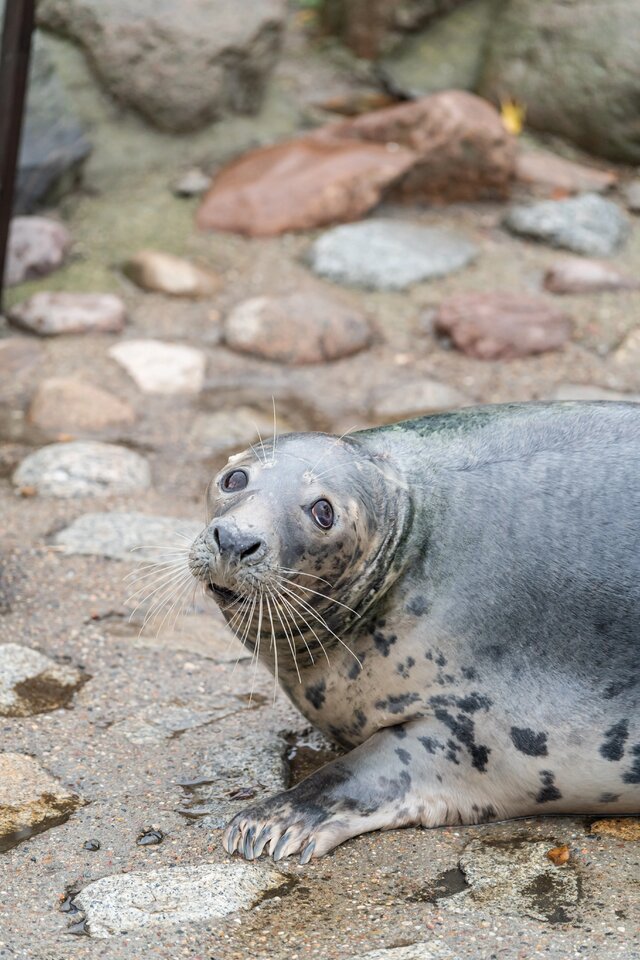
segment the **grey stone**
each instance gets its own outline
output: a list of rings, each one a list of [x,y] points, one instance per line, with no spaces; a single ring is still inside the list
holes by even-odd
[[[66,553],[101,556],[116,560],[128,560],[132,562],[148,557],[161,562],[165,545],[170,552],[185,544],[185,549],[203,528],[201,522],[132,512],[85,513],[68,526],[54,535],[52,542]]]
[[[195,419],[190,434],[196,442],[203,456],[221,459],[225,456],[248,448],[251,444],[260,442],[260,436],[265,442],[273,435],[273,417],[257,409],[245,406],[234,409],[198,414]],[[278,427],[280,433],[286,433],[292,429],[290,424],[281,417]]]
[[[132,641],[134,646],[159,650],[178,650],[194,654],[217,663],[234,663],[239,660],[250,659],[250,653],[233,635],[220,613],[212,611],[211,615],[199,614],[185,614],[179,617],[176,622],[167,622],[158,630],[153,628],[141,630],[135,622],[128,626],[128,632],[133,634]],[[122,630],[112,631],[120,634]]]
[[[43,291],[35,294],[25,301],[12,307],[9,312],[9,320],[15,326],[43,336],[53,336],[65,334],[120,332],[124,327],[126,316],[124,304],[120,298],[111,294],[102,294],[67,292],[63,291],[47,292]]]
[[[14,213],[28,213],[45,201],[50,202],[75,185],[84,162],[91,150],[91,144],[74,112],[47,53],[42,36],[36,31],[31,60],[26,112],[21,141],[14,204]],[[0,0],[0,13],[5,4]]]
[[[428,378],[424,378],[413,382],[388,385],[376,390],[370,400],[370,412],[375,421],[388,423],[416,417],[421,415],[459,407],[469,403],[469,399],[455,388]]]
[[[379,67],[386,82],[393,89],[412,99],[442,90],[459,89],[475,91],[479,81],[486,41],[495,18],[496,0],[470,0],[447,16],[437,20],[424,31],[412,35],[390,56],[382,60]]]
[[[0,851],[5,843],[17,842],[35,831],[40,830],[65,818],[81,804],[80,798],[66,789],[30,756],[17,753],[0,753]]]
[[[636,179],[625,185],[623,193],[628,209],[633,213],[640,213],[640,179]]]
[[[567,199],[542,201],[528,206],[514,206],[508,211],[504,223],[511,232],[578,253],[597,256],[609,256],[622,245],[629,233],[628,219],[616,204],[596,194],[584,194],[577,197]]]
[[[149,487],[151,483],[150,469],[146,460],[135,452],[116,445],[90,441],[86,442],[57,443],[46,446],[26,457],[13,474],[12,482],[20,490],[26,493],[61,498],[71,498],[88,496],[103,497]]]
[[[173,191],[176,196],[183,197],[189,197],[198,196],[205,192],[211,186],[211,177],[198,168],[193,168],[182,175],[175,183],[173,187]]]
[[[616,363],[633,371],[637,378],[640,367],[640,327],[635,327],[629,332],[613,354],[613,358]],[[640,386],[640,380],[638,385]]]
[[[0,716],[28,716],[54,709],[67,703],[82,681],[81,674],[71,666],[58,664],[37,651],[15,643],[0,644]]]
[[[154,743],[180,735],[190,730],[217,722],[248,708],[248,704],[241,703],[233,695],[220,693],[216,698],[215,704],[203,704],[192,699],[188,702],[174,701],[153,704],[133,716],[114,725],[111,729],[113,734],[123,736],[131,742],[137,744]]]
[[[206,356],[202,351],[189,346],[154,340],[125,340],[114,345],[109,351],[110,356],[124,368],[142,392],[156,394],[184,394],[197,393],[202,389],[206,366]]]
[[[311,264],[316,273],[341,283],[383,290],[400,290],[418,282],[442,276],[463,268],[477,255],[477,246],[465,237],[439,228],[418,226],[410,223],[378,219],[336,227],[321,235],[311,249]]]
[[[616,391],[592,385],[565,383],[558,386],[552,393],[549,399],[561,401],[618,401],[640,403],[640,395]]]
[[[110,875],[88,884],[75,898],[74,903],[84,912],[87,922],[87,930],[90,936],[104,939],[159,924],[180,925],[206,921],[238,911],[251,909],[268,892],[277,892],[278,888],[286,884],[286,877],[274,868],[261,863],[226,862],[222,864],[202,864]]]
[[[349,957],[348,960],[456,960],[455,953],[444,944],[431,940],[427,942],[420,942],[398,947],[384,948]]]
[[[640,23],[637,0],[608,0],[602,3],[591,0],[505,0],[491,36],[480,92],[495,101],[514,97],[526,110],[526,123],[532,128],[558,134],[577,143],[590,153],[632,163],[640,163],[640,128],[637,122],[640,75],[638,68],[638,51],[640,47]]]
[[[121,0],[42,0],[38,5],[38,18],[41,25],[70,37],[82,46],[106,89],[119,101],[134,108],[161,129],[177,132],[197,129],[226,113],[254,113],[259,108],[267,79],[276,61],[283,28],[284,5],[281,0],[243,0],[241,17],[234,4],[191,0],[175,3],[140,0],[134,4]]]
[[[47,218],[34,216],[16,216],[11,221],[8,240],[5,281],[8,286],[14,285],[49,274],[62,265],[72,242],[69,232],[61,223]]]

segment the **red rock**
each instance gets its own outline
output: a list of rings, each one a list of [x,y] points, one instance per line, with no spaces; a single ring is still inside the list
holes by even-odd
[[[509,293],[471,293],[458,295],[441,302],[435,322],[435,329],[451,337],[455,346],[467,355],[484,360],[517,358],[560,348],[570,338],[571,326],[569,318],[543,298]]]
[[[111,426],[130,425],[135,419],[135,413],[128,403],[100,388],[73,378],[56,378],[44,380],[38,388],[30,405],[29,414],[30,421],[45,430],[72,433],[98,430]]]
[[[412,165],[413,156],[409,151],[400,149],[391,150],[381,144],[338,141],[329,137],[321,138],[311,135],[281,144],[251,151],[224,168],[215,179],[197,214],[197,223],[200,228],[237,232],[252,236],[270,236],[293,230],[305,230],[333,223],[358,219],[379,202],[385,189]]]
[[[604,192],[615,186],[618,178],[613,171],[598,169],[571,161],[546,151],[534,151],[520,150],[516,156],[515,167],[516,180],[532,188],[535,193],[547,196],[557,197],[584,192]]]
[[[609,264],[594,260],[579,258],[568,258],[555,262],[547,271],[544,278],[544,287],[551,292],[558,294],[574,294],[625,289],[635,289],[640,287],[640,283]]]

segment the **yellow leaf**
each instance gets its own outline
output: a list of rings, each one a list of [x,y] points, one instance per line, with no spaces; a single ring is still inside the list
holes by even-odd
[[[512,98],[501,101],[501,115],[504,126],[511,134],[518,136],[522,131],[527,108]]]

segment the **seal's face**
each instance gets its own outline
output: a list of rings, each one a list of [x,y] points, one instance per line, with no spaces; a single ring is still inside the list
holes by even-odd
[[[244,621],[241,631],[243,642],[254,642],[258,617],[269,627],[271,620],[292,642],[320,627],[331,630],[332,617],[339,611],[341,629],[361,604],[371,578],[380,578],[381,568],[389,559],[382,555],[388,499],[382,493],[380,471],[355,443],[324,435],[288,435],[275,444],[237,454],[211,482],[207,496],[210,521],[192,546],[189,563],[193,575],[203,582],[220,605],[228,621]]]

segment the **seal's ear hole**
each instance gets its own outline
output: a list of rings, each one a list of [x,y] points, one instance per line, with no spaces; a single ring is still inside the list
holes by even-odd
[[[228,492],[235,492],[240,491],[246,488],[248,481],[247,473],[243,470],[232,470],[223,477],[221,483],[222,489]]]
[[[333,508],[329,501],[325,499],[320,499],[311,506],[311,515],[316,523],[321,529],[328,530],[334,525],[334,513]]]

